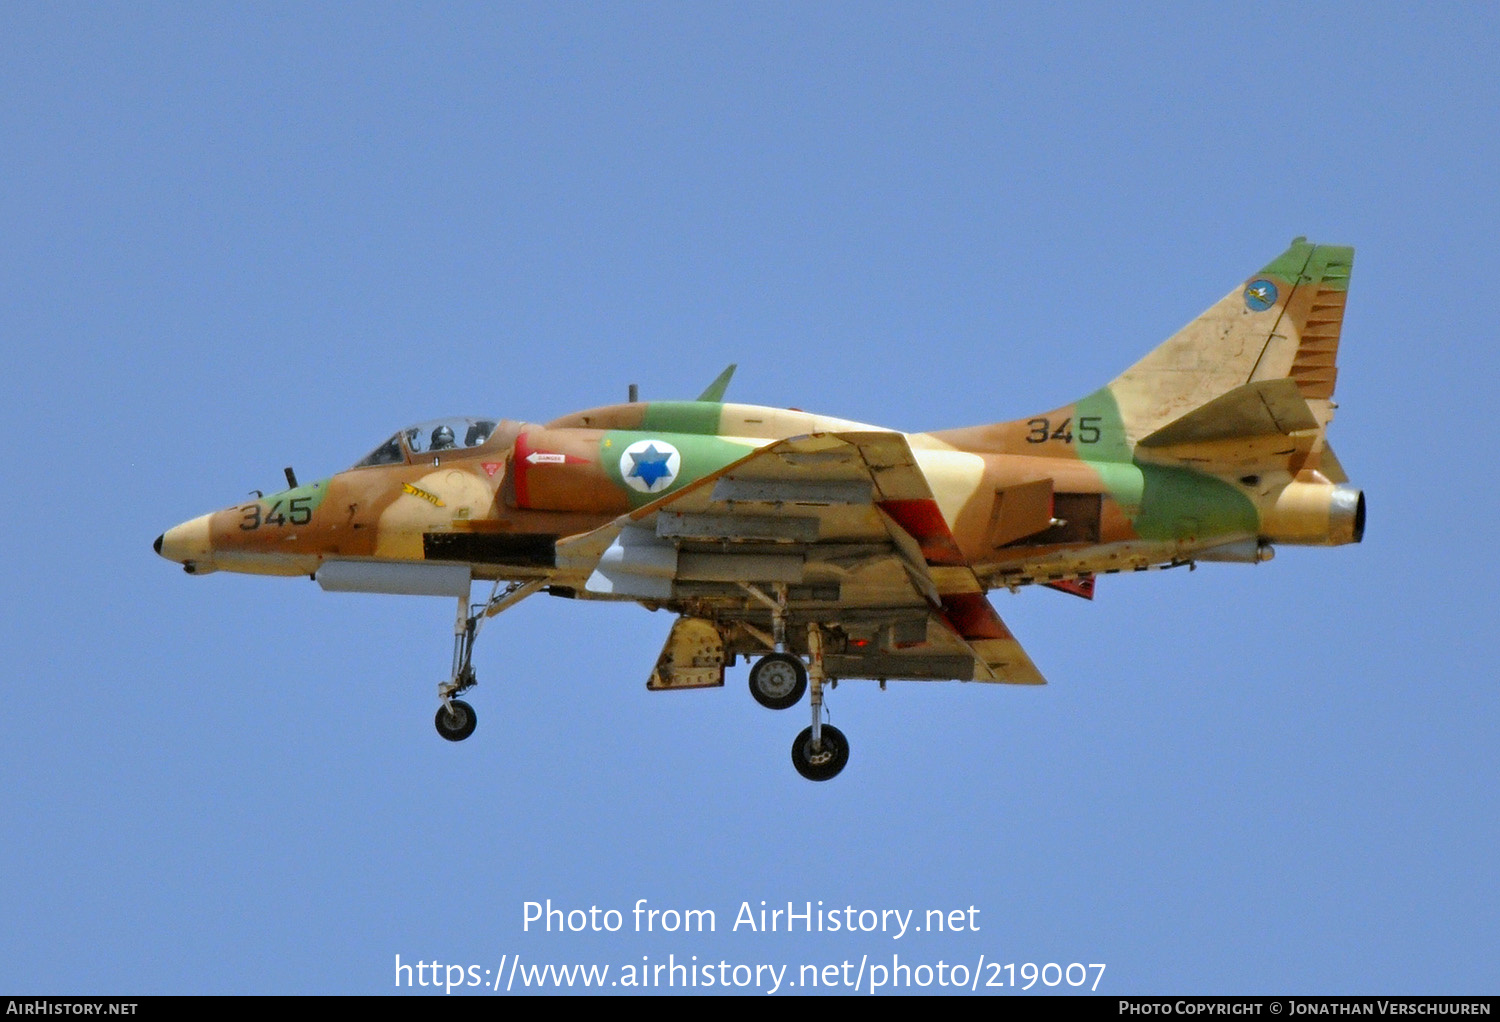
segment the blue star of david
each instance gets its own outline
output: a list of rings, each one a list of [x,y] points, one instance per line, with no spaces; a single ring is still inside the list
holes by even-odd
[[[667,464],[670,454],[658,451],[652,443],[644,452],[631,452],[630,457],[635,461],[629,476],[642,479],[650,490],[657,482],[671,474]]]

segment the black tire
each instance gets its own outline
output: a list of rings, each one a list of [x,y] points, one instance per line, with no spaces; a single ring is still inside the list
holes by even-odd
[[[812,745],[812,727],[805,728],[797,737],[792,746],[792,761],[798,773],[804,778],[814,781],[825,781],[834,777],[846,766],[849,756],[849,744],[842,732],[830,725],[824,724],[821,728],[822,748],[815,750]]]
[[[446,706],[439,706],[435,718],[435,726],[440,736],[449,741],[456,742],[466,739],[474,732],[477,724],[476,716],[472,707],[464,701],[455,699],[450,701],[451,711]]]
[[[784,653],[771,653],[760,658],[752,665],[749,675],[749,688],[753,698],[762,706],[776,710],[790,708],[798,703],[807,689],[807,670],[800,658]]]

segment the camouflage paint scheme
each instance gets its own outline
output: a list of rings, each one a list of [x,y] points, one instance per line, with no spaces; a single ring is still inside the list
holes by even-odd
[[[1261,561],[1274,543],[1334,545],[1361,540],[1365,506],[1327,445],[1338,346],[1353,250],[1300,240],[1105,387],[1060,409],[996,424],[909,435],[805,412],[722,402],[732,366],[698,400],[627,403],[575,413],[542,425],[503,420],[476,446],[415,453],[397,434],[384,448],[395,463],[367,465],[180,524],[157,541],[158,553],[199,574],[215,570],[322,577],[329,564],[463,566],[473,579],[521,582],[562,597],[632,600],[681,615],[650,686],[666,688],[721,684],[725,662],[768,651],[779,599],[788,651],[817,658],[829,678],[948,679],[1042,683],[1043,679],[983,596],[988,589],[1041,583],[1091,596],[1095,575],[1210,560]]]

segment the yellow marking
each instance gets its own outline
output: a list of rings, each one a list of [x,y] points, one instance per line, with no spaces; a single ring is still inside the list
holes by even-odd
[[[420,498],[426,500],[435,506],[440,507],[445,506],[444,502],[437,496],[427,491],[417,487],[409,483],[403,483],[403,492]]]
[[[975,455],[956,451],[918,449],[913,452],[944,518],[952,527],[966,503],[977,493],[984,471],[984,459]]]

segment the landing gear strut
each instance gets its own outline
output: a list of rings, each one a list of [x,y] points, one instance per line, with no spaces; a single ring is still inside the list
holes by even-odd
[[[799,734],[792,747],[792,758],[794,766],[800,775],[810,780],[823,781],[836,776],[846,766],[849,756],[849,742],[840,730],[822,722],[824,671],[824,639],[822,627],[816,623],[809,623],[807,639],[810,665],[808,670],[811,692],[812,725]]]
[[[810,780],[821,781],[830,779],[842,771],[849,758],[849,742],[840,730],[823,722],[824,636],[822,625],[814,621],[807,625],[808,664],[787,651],[785,635],[788,618],[788,591],[785,584],[777,583],[774,598],[756,586],[742,581],[739,586],[748,594],[768,607],[772,615],[773,634],[769,638],[775,652],[764,655],[752,666],[749,677],[750,694],[762,705],[774,709],[784,709],[795,705],[807,689],[811,689],[811,725],[797,736],[792,748],[793,764],[800,775]],[[764,642],[768,637],[761,631],[749,629]]]
[[[469,606],[467,595],[459,597],[455,633],[451,678],[437,687],[441,704],[435,717],[435,726],[440,736],[449,741],[457,742],[468,738],[475,729],[477,721],[473,708],[465,702],[452,697],[478,684],[472,664],[473,647],[482,623],[540,589],[544,583],[541,579],[522,583],[513,581],[502,591],[498,580],[485,603]]]
[[[754,585],[739,583],[746,592],[767,606],[771,611],[773,626],[772,636],[768,637],[757,629],[754,633],[776,651],[758,658],[752,667],[749,676],[749,687],[753,698],[761,705],[771,709],[785,709],[797,704],[807,687],[807,671],[800,658],[788,652],[785,637],[787,618],[788,591],[785,583],[776,583],[773,589],[774,598]]]

